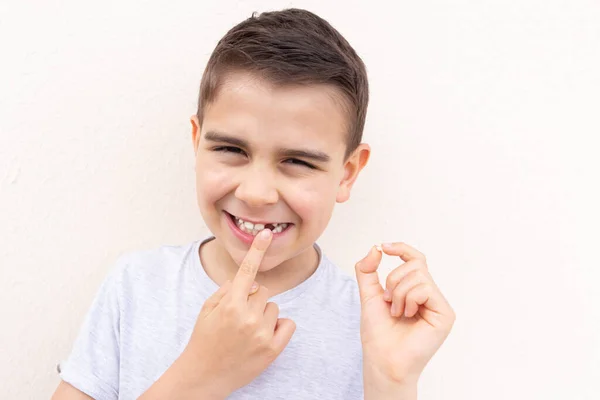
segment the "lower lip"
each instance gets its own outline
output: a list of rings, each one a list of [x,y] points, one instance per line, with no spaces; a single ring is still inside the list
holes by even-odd
[[[224,211],[224,215],[230,228],[235,236],[243,242],[249,245],[252,243],[255,237],[248,233],[241,230],[233,220],[230,214]],[[277,233],[273,232],[273,241],[282,238],[293,226],[293,224],[289,224],[287,228],[281,232]]]

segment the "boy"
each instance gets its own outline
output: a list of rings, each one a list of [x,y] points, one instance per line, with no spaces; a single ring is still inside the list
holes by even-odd
[[[324,20],[305,10],[291,9],[253,16],[230,30],[215,47],[202,78],[197,115],[191,117],[192,137],[196,160],[197,198],[200,211],[213,237],[184,246],[166,246],[153,250],[122,255],[96,297],[61,375],[63,380],[55,394],[54,399],[329,399],[415,399],[417,382],[423,368],[447,336],[456,317],[429,274],[423,254],[402,243],[384,245],[382,251],[406,261],[389,275],[384,290],[375,273],[383,254],[375,246],[356,266],[358,284],[330,263],[315,242],[328,224],[335,202],[345,202],[360,171],[368,161],[371,149],[361,141],[368,100],[368,87],[365,66],[346,40]]]

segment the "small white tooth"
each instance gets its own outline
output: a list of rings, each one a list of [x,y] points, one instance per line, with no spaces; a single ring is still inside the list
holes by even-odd
[[[259,231],[264,229],[265,226],[262,224],[255,224],[254,227],[254,229],[259,230]]]
[[[287,228],[288,224],[286,223],[285,223],[281,224],[281,225],[283,229]]]
[[[245,227],[249,229],[250,230],[252,230],[254,228],[254,224],[250,222],[244,222]]]
[[[274,232],[276,233],[280,233],[282,230],[281,226],[277,226],[276,228],[275,226]]]

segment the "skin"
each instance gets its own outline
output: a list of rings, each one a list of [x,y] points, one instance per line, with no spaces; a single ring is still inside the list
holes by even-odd
[[[234,390],[252,381],[282,352],[295,331],[295,322],[278,318],[278,307],[267,299],[294,287],[309,277],[316,270],[318,259],[313,245],[329,222],[335,204],[346,201],[359,173],[369,159],[370,147],[363,143],[345,159],[347,118],[342,98],[335,88],[322,85],[294,86],[276,86],[248,73],[236,73],[227,77],[216,98],[206,109],[202,123],[192,116],[192,139],[196,160],[197,202],[203,218],[215,239],[201,247],[199,256],[207,273],[221,288],[202,307],[190,340],[182,355],[140,399],[160,399],[168,395],[180,398],[224,399]],[[446,338],[454,322],[454,312],[431,278],[424,255],[406,244],[399,242],[383,247],[383,253],[404,260],[390,275],[383,289],[376,272],[383,254],[374,247],[365,258],[355,265],[361,299],[361,338],[363,346],[365,400],[416,399],[418,379],[427,363]],[[259,221],[293,223],[292,229],[281,237],[255,238],[251,245],[241,241],[232,233],[225,212]],[[55,394],[55,399],[88,399],[80,391],[63,382]],[[305,150],[326,155],[327,161],[286,154],[282,149]]]
[[[383,244],[381,253],[374,246],[365,258],[358,262],[355,267],[361,300],[361,337],[363,348],[363,367],[365,399],[417,399],[417,382],[428,362],[444,342],[450,331],[456,318],[455,313],[433,280],[428,267],[425,255],[403,242]],[[384,254],[400,258],[403,262],[389,274],[384,287],[380,282],[376,272]]]
[[[313,246],[328,224],[335,204],[348,200],[352,186],[369,157],[370,147],[363,143],[345,160],[347,115],[341,105],[342,99],[336,89],[328,86],[275,86],[249,74],[239,73],[228,76],[215,101],[205,109],[202,125],[195,116],[191,118],[196,165],[197,202],[204,221],[216,239],[203,246],[200,255],[207,274],[219,285],[234,276],[249,246],[236,238],[228,225],[224,211],[253,220],[269,222],[290,222],[294,225],[281,240],[275,239],[265,257],[257,275],[257,282],[267,287],[275,294],[290,289],[303,281],[313,273],[318,263],[317,254]],[[306,157],[287,157],[280,149],[306,150],[325,154],[330,161],[316,161]],[[246,146],[234,146],[228,142],[207,140],[207,133],[213,132],[246,142]]]

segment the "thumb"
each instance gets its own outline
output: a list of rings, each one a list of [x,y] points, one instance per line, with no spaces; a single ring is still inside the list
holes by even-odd
[[[360,293],[361,301],[363,304],[370,299],[383,293],[383,289],[379,281],[377,270],[382,258],[381,252],[374,246],[366,257],[357,263],[355,269]]]
[[[276,351],[277,356],[282,352],[289,342],[296,329],[296,323],[290,319],[284,318],[279,318],[277,321],[273,338],[273,344]]]

